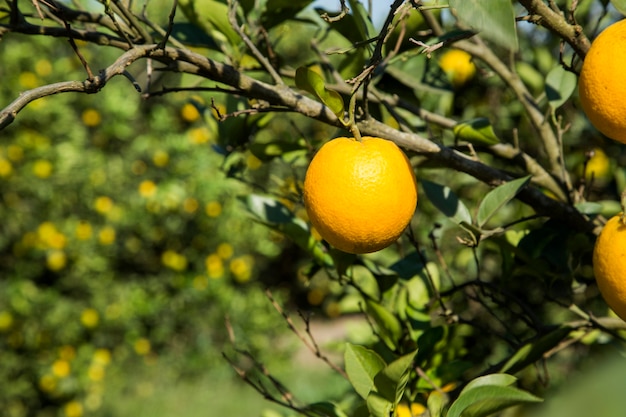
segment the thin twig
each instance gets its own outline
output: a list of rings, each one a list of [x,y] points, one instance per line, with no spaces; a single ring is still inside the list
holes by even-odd
[[[280,75],[265,56],[264,56],[245,33],[242,27],[238,24],[236,15],[238,4],[237,0],[228,0],[228,18],[231,25],[254,56],[268,72],[277,85],[286,85]]]
[[[315,356],[322,360],[340,375],[347,379],[347,375],[345,371],[331,361],[327,356],[322,353],[313,336],[310,330],[309,321],[307,318],[305,321],[307,338],[301,334],[291,318],[274,298],[270,290],[266,290],[266,295],[274,307],[282,316],[290,329],[304,344]],[[304,317],[301,313],[300,317],[304,319]]]

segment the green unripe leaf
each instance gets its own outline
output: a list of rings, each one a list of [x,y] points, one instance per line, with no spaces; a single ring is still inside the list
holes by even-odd
[[[464,140],[474,144],[485,145],[493,145],[501,142],[496,135],[490,122],[489,119],[481,117],[482,118],[477,118],[467,121],[458,123],[453,129],[453,131],[457,140]]]

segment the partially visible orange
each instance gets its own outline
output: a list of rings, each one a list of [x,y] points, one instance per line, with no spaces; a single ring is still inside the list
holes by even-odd
[[[623,143],[626,143],[626,92],[626,78],[624,78],[624,68],[626,68],[626,20],[622,20],[605,29],[593,42],[584,60],[579,79],[579,95],[582,107],[590,122],[601,132],[608,137]]]
[[[598,237],[594,248],[593,257],[593,267],[594,273],[599,290],[609,307],[622,319],[626,321],[626,226],[622,221],[622,214],[618,214],[610,219],[606,224]]]
[[[349,253],[369,253],[383,249],[398,239],[406,228],[414,214],[418,198],[415,175],[407,157],[393,142],[381,138],[363,137],[361,141],[345,137],[331,140],[323,145],[314,157],[308,169],[304,183],[304,204],[311,223],[323,238],[336,248]]]

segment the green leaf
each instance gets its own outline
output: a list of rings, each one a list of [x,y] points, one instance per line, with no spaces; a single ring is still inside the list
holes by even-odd
[[[541,359],[545,353],[559,344],[572,330],[569,326],[564,325],[559,327],[547,334],[535,340],[524,345],[513,354],[499,370],[502,373],[508,373],[512,374],[519,371]]]
[[[438,391],[434,391],[429,394],[427,401],[427,407],[431,417],[442,417],[445,405],[447,404],[448,400],[447,396]]]
[[[342,96],[336,91],[327,89],[323,78],[320,74],[306,67],[299,67],[296,71],[295,83],[297,87],[306,91],[316,96],[319,100],[333,111],[337,117],[342,118],[344,111],[344,104]]]
[[[482,228],[497,211],[516,196],[523,187],[527,185],[530,180],[531,176],[526,176],[506,183],[497,187],[489,192],[484,198],[480,204],[477,215],[477,224],[479,228]]]
[[[512,51],[517,51],[518,45],[515,18],[515,14],[513,3],[509,0],[450,0],[449,3],[452,8],[456,9],[456,14],[460,21],[474,29],[487,39]]]
[[[288,20],[295,19],[297,14],[303,10],[314,1],[312,0],[267,0],[266,7],[260,19],[264,29],[268,30]]]
[[[228,7],[226,4],[216,0],[179,0],[178,4],[189,21],[203,30],[209,35],[214,38],[219,42],[228,41],[231,46],[238,45],[241,41],[240,37],[230,24],[228,17]]]
[[[344,359],[346,371],[348,378],[355,390],[363,399],[367,399],[370,392],[374,386],[374,378],[386,365],[383,359],[375,352],[362,346],[347,343],[344,355]]]
[[[336,404],[329,402],[317,402],[319,403],[308,404],[307,409],[317,414],[322,415],[326,417],[348,417]]]
[[[417,351],[402,356],[392,362],[377,374],[374,379],[374,384],[376,391],[389,401],[396,405],[400,401],[409,378],[412,364]]]
[[[370,413],[370,417],[389,417],[394,407],[394,403],[390,401],[377,392],[373,391],[368,396],[366,401],[367,403],[367,407]]]
[[[622,15],[626,15],[626,0],[610,0],[610,2]]]
[[[366,309],[369,316],[373,319],[377,326],[379,335],[384,343],[391,349],[395,349],[397,342],[400,338],[402,333],[402,327],[400,321],[388,309],[377,303],[371,300],[366,300]]]
[[[551,107],[555,110],[567,101],[575,90],[577,83],[577,78],[575,74],[569,71],[567,71],[560,65],[553,68],[548,74],[546,78],[545,91]]]
[[[435,207],[458,224],[462,222],[470,223],[472,222],[470,213],[466,206],[461,202],[453,191],[448,187],[426,180],[421,180],[422,185],[427,197]]]
[[[477,118],[467,121],[458,123],[453,129],[456,139],[468,141],[468,142],[481,145],[493,145],[501,142],[496,135],[490,122],[489,119],[481,117],[482,118]]]
[[[362,38],[361,40],[367,40],[373,37],[377,33],[375,28],[363,4],[359,1],[353,0],[349,0],[349,4],[351,9],[351,13],[354,17],[356,21],[357,27]],[[372,44],[367,44],[372,50],[373,48]]]
[[[333,260],[322,244],[313,237],[309,228],[303,220],[297,217],[283,204],[275,198],[254,194],[241,198],[248,211],[256,217],[262,223],[286,235],[294,241],[300,247],[310,253],[319,264],[332,268],[334,264]]]
[[[527,392],[514,387],[495,385],[481,385],[462,392],[460,396],[452,403],[446,417],[481,417],[488,416],[496,412],[512,406],[524,403],[539,402],[543,400]]]
[[[504,373],[495,373],[478,377],[468,383],[463,389],[462,393],[470,389],[475,388],[479,386],[489,385],[502,386],[509,386],[516,382],[517,378],[512,375]]]

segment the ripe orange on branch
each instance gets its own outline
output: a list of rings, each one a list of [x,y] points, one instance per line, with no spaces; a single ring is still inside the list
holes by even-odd
[[[593,42],[584,60],[579,79],[579,95],[582,107],[590,122],[603,134],[622,143],[626,143],[626,80],[624,76],[624,68],[626,68],[626,20],[622,20],[605,29]]]
[[[622,213],[611,218],[606,224],[598,237],[594,248],[593,257],[593,267],[594,273],[599,290],[606,302],[616,314],[624,320],[626,320],[626,225],[622,220]]]
[[[304,204],[311,223],[325,240],[338,249],[350,253],[368,253],[380,250],[395,242],[406,228],[414,214],[417,202],[417,189],[415,176],[407,156],[392,142],[381,138],[363,137],[361,141],[345,137],[331,140],[323,145],[313,158],[307,171],[304,183]]]

